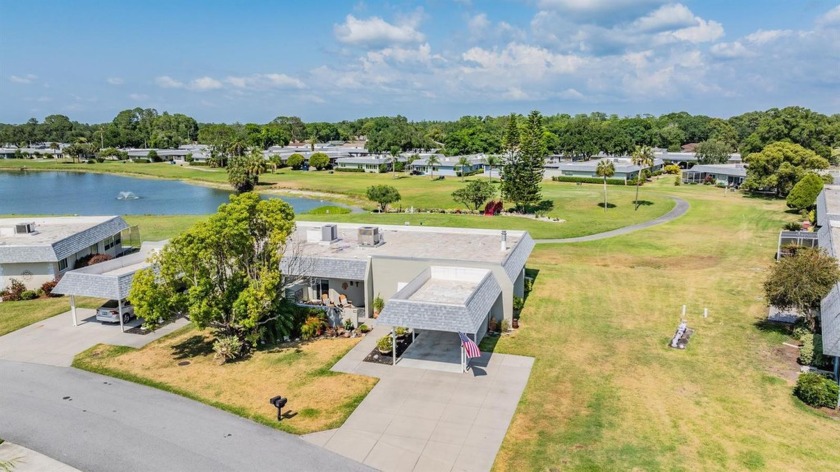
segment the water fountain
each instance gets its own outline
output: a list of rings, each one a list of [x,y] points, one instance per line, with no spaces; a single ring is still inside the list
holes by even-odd
[[[132,200],[139,199],[140,197],[130,191],[120,191],[117,197],[117,200]]]

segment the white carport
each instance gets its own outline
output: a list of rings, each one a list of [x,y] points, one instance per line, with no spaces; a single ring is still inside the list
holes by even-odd
[[[478,344],[487,332],[488,317],[493,316],[499,317],[503,316],[501,289],[492,272],[488,269],[441,266],[430,266],[388,300],[378,320],[378,324],[407,327],[414,330],[456,333],[465,333]],[[461,371],[465,370],[465,357],[462,351],[461,360]],[[434,361],[432,353],[423,354],[427,360]],[[414,342],[403,355],[404,358],[415,346]],[[392,336],[396,335],[392,329]]]
[[[147,261],[153,252],[162,248],[166,241],[143,243],[139,252],[65,273],[54,289],[54,293],[70,296],[71,312],[74,327],[78,325],[75,296],[84,296],[117,300],[118,304],[118,313],[122,314],[122,302],[129,294],[135,272],[150,265]],[[119,315],[120,330],[125,331],[123,317]]]

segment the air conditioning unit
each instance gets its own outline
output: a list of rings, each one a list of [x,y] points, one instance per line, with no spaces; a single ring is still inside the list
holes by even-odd
[[[321,227],[321,240],[324,242],[330,242],[334,241],[338,239],[338,230],[337,225],[333,224],[327,224]]]
[[[15,225],[15,234],[30,234],[35,232],[35,227],[34,223],[21,223]]]
[[[382,242],[382,236],[380,232],[378,227],[365,226],[358,229],[358,242],[360,246],[367,246],[371,247],[380,245]]]

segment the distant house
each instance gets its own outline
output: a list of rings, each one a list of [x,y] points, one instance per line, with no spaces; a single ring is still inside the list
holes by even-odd
[[[746,168],[741,164],[719,164],[715,165],[696,165],[688,169],[682,171],[682,179],[683,183],[692,183],[696,184],[709,182],[715,185],[723,185],[738,188],[743,182],[746,177]]]
[[[393,159],[389,157],[342,157],[335,160],[335,169],[352,169],[364,171],[366,173],[379,173],[381,168],[390,172]]]
[[[816,223],[820,247],[833,257],[840,258],[840,185],[826,185],[817,200]],[[820,318],[820,324],[822,328],[823,354],[834,357],[834,367],[835,379],[840,380],[840,284],[836,284],[826,297],[821,301]]]
[[[586,178],[600,178],[596,172],[599,162],[606,160],[612,161],[615,169],[615,173],[611,178],[625,181],[632,180],[637,178],[642,168],[640,166],[633,164],[629,157],[603,157],[605,158],[587,161],[553,163],[545,165],[545,169],[544,178],[549,179],[555,176]],[[652,172],[660,170],[664,167],[662,159],[654,159],[653,165],[648,169]]]
[[[119,216],[88,216],[84,217],[11,218],[0,218],[0,288],[8,287],[12,278],[21,281],[30,289],[35,289],[45,282],[54,280],[68,270],[73,269],[78,259],[93,254],[105,254],[116,256],[122,253],[122,245],[121,232],[130,226]]]
[[[483,170],[486,163],[484,154],[478,154],[462,156],[447,156],[436,154],[439,163],[432,165],[429,164],[429,157],[432,155],[427,155],[412,162],[410,166],[410,170],[416,173],[423,174],[429,174],[433,171],[435,175],[446,176],[456,176],[460,175],[461,169],[460,160],[465,156],[470,164],[464,167],[464,172],[469,173]]]
[[[667,164],[674,164],[678,165],[682,168],[690,168],[699,162],[695,152],[677,152],[659,151],[655,153],[655,157],[660,159]],[[731,153],[727,162],[729,164],[734,164],[741,163],[742,159],[740,153]]]
[[[63,151],[62,149],[63,145],[58,149],[52,149],[46,145],[37,145],[39,146],[21,147],[23,148],[13,147],[0,147],[0,158],[7,159],[12,159],[20,157],[31,158],[39,157],[42,158],[60,158],[64,157]]]

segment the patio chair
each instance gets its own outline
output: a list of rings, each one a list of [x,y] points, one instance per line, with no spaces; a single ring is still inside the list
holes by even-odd
[[[351,301],[347,299],[346,295],[340,293],[339,298],[339,305],[343,307],[352,307],[352,303]]]
[[[321,299],[322,303],[324,306],[328,306],[331,305],[331,302],[328,294],[322,294]]]

